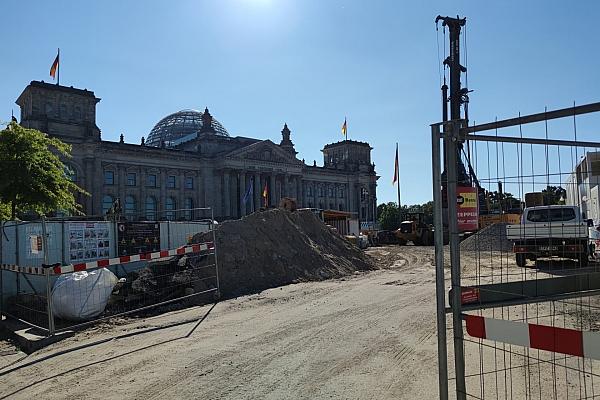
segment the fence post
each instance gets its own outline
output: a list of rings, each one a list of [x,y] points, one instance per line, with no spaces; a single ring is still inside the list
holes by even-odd
[[[171,242],[170,225],[170,220],[167,219],[166,224],[167,222],[167,249],[171,249]]]
[[[466,400],[465,367],[463,340],[463,327],[461,311],[461,277],[460,254],[460,242],[457,217],[457,164],[458,160],[457,155],[457,149],[461,120],[454,120],[451,125],[447,125],[450,129],[450,133],[445,130],[444,139],[446,150],[448,222],[450,245],[451,276],[452,296],[453,332],[454,349],[455,361],[456,391],[457,400]]]
[[[210,225],[212,228],[213,244],[214,250],[213,248],[214,253],[215,265],[215,272],[217,287],[217,300],[221,295],[220,290],[219,275],[218,270],[217,251],[216,230],[216,228],[214,222],[214,211],[212,207],[211,208],[211,221]]]
[[[48,317],[48,327],[50,336],[54,336],[55,331],[53,314],[52,305],[52,301],[51,294],[52,296],[50,273],[51,271],[49,267],[45,268],[46,282],[47,311]],[[44,263],[47,267],[49,264],[49,256],[48,237],[45,216],[42,215],[42,240]]]
[[[20,266],[20,247],[19,232],[20,224],[15,221],[13,221],[13,225],[15,232],[15,265]],[[20,293],[20,271],[19,273],[18,269],[15,275],[16,281],[16,285],[17,299]]]
[[[64,216],[61,220],[61,237],[60,235],[61,241],[61,247],[62,251],[61,256],[62,262],[63,264],[67,264],[66,258],[65,239],[65,223]]]
[[[432,166],[433,184],[434,216],[435,261],[436,291],[437,338],[438,358],[438,374],[439,396],[440,400],[448,400],[448,394],[447,346],[446,329],[445,296],[445,283],[444,266],[443,231],[441,189],[441,177],[440,134],[440,129],[439,125],[432,125],[432,158],[433,162]]]

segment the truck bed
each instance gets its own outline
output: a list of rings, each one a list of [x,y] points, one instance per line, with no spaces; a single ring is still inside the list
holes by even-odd
[[[586,223],[571,223],[554,222],[550,223],[515,224],[506,226],[507,239],[515,241],[526,239],[561,238],[569,239],[578,238],[587,238],[588,234],[588,228]]]

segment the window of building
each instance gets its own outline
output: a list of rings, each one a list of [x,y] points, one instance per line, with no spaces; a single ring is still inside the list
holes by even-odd
[[[361,207],[361,217],[364,221],[366,218],[366,209],[363,205],[363,207]]]
[[[307,186],[307,196],[311,196],[313,195],[312,190],[312,186]]]
[[[132,220],[135,218],[136,208],[135,200],[133,196],[126,196],[125,199],[125,204],[124,211],[126,216],[128,220]]]
[[[344,189],[342,188],[340,188],[339,192],[339,196],[340,198],[344,198]]]
[[[308,208],[313,208],[313,206],[312,202],[309,202],[308,204]]]
[[[339,211],[343,211],[343,205],[341,204],[339,204]]]
[[[136,186],[136,173],[127,173],[127,185],[130,186]]]
[[[188,189],[193,189],[193,184],[194,182],[193,177],[186,177],[185,180],[185,188]]]
[[[592,176],[600,176],[600,160],[596,161],[592,161],[591,164],[591,172]]]
[[[167,211],[166,214],[166,219],[169,220],[174,220],[175,218],[175,211],[172,211],[176,209],[176,204],[175,200],[171,197],[167,197],[165,207]]]
[[[102,199],[102,214],[105,215],[112,206],[113,202],[113,198],[109,195],[105,195]]]
[[[329,203],[329,208],[330,210],[334,210],[334,204],[333,203]]]
[[[328,196],[330,197],[334,197],[334,191],[332,187],[329,187],[328,192]]]
[[[185,200],[184,207],[186,210],[184,214],[185,219],[187,220],[191,220],[192,219],[193,211],[190,209],[194,208],[194,203],[192,198],[186,198]]]
[[[148,174],[146,178],[146,186],[151,187],[156,187],[157,185],[157,178],[156,174]]]
[[[323,197],[324,193],[323,188],[322,186],[319,186],[318,191],[318,195],[319,197]]]
[[[107,185],[114,185],[114,172],[105,170],[104,173],[104,184]]]
[[[319,203],[319,209],[321,209],[322,211],[323,207],[323,203]]]
[[[176,186],[176,177],[174,176],[168,176],[167,179],[167,188],[175,188]]]
[[[64,167],[64,173],[67,178],[72,182],[77,182],[77,174],[76,170],[73,166],[69,164],[65,164]]]
[[[151,196],[146,197],[145,206],[145,216],[147,220],[156,220],[156,212],[157,206],[155,198]]]

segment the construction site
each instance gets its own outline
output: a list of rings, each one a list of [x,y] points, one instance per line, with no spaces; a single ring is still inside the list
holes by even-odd
[[[277,206],[266,206],[237,219],[218,221],[211,206],[168,211],[193,218],[127,219],[115,203],[104,216],[74,218],[60,217],[2,222],[0,301],[0,398],[45,398],[152,399],[167,398],[246,399],[599,399],[600,393],[600,177],[600,142],[581,140],[581,130],[589,130],[600,114],[600,102],[475,123],[469,115],[470,90],[466,85],[466,17],[435,17],[440,64],[441,120],[422,123],[431,141],[431,190],[434,209],[402,211],[396,147],[397,229],[381,230],[378,224],[341,209],[299,208],[296,198],[284,196]],[[80,252],[93,251],[70,263]]]

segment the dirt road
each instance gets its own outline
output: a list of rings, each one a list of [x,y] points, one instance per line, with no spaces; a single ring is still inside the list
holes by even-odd
[[[193,327],[193,323],[110,341],[47,359],[0,377],[0,397],[59,399],[65,398],[132,399],[192,398],[215,399],[393,399],[434,398],[437,394],[434,277],[432,248],[386,247],[370,250],[385,269],[337,280],[295,284],[219,303],[189,337],[185,337]],[[75,338],[55,344],[23,360],[21,364],[73,347],[145,328],[166,325],[204,315],[211,307],[203,306],[114,326],[102,326],[78,334]]]

